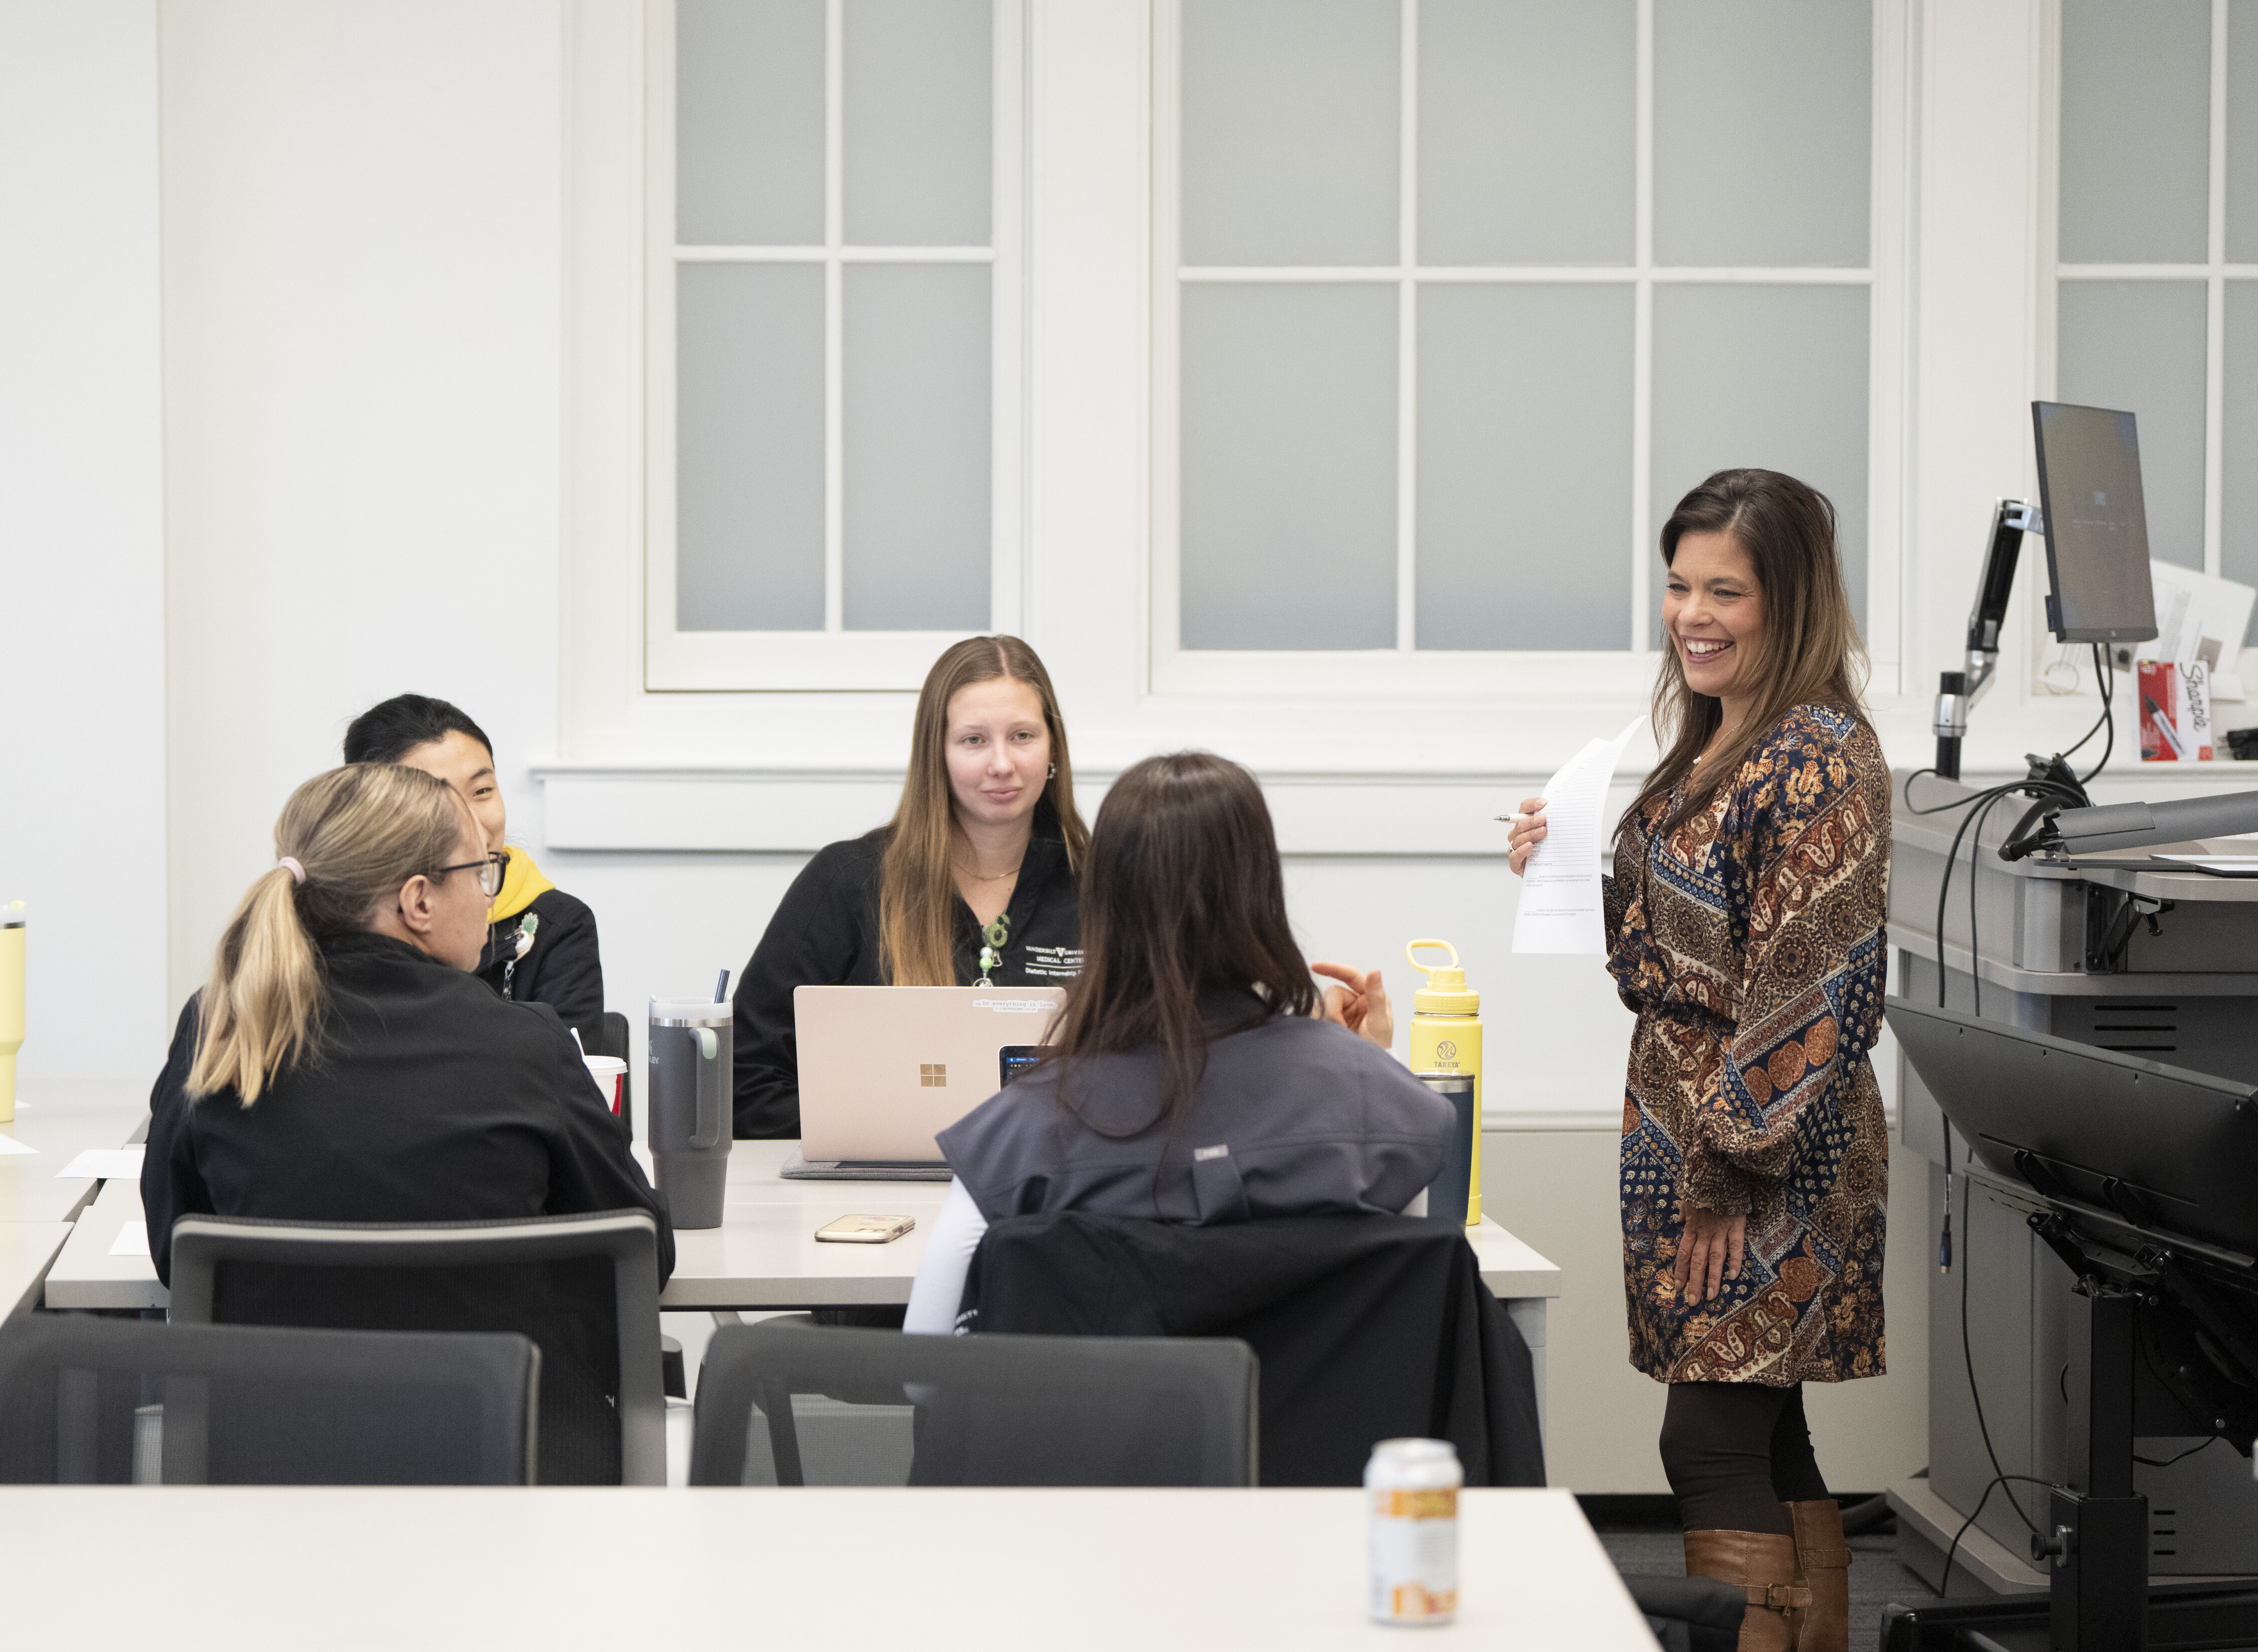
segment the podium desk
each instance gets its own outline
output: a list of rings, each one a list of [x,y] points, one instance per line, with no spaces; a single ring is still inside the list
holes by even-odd
[[[33,1581],[7,1609],[16,1644],[226,1649],[547,1647],[612,1652],[631,1646],[901,1647],[930,1649],[1231,1648],[1236,1652],[1404,1648],[1406,1632],[1367,1619],[1367,1502],[1360,1490],[274,1488],[0,1487],[11,1573]],[[1654,1642],[1596,1537],[1566,1490],[1472,1490],[1460,1496],[1459,1620],[1417,1634],[1419,1647],[1512,1647],[1530,1652],[1652,1652]]]

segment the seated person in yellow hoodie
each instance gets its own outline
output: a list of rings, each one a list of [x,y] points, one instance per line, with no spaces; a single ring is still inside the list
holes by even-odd
[[[506,811],[490,742],[477,723],[448,701],[402,694],[369,709],[350,724],[343,743],[345,763],[393,763],[421,770],[449,783],[468,803],[490,851],[508,855],[507,872],[489,908],[487,940],[475,972],[506,1000],[547,1003],[567,1028],[578,1029],[587,1051],[595,1053],[605,1004],[596,922],[589,907],[551,884],[524,849],[505,844]]]

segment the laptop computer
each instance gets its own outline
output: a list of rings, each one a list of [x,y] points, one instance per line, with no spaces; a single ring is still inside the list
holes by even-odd
[[[1065,1000],[1064,988],[800,986],[794,993],[802,1135],[800,1154],[787,1159],[781,1174],[793,1179],[948,1180],[950,1173],[934,1136],[999,1089],[999,1053],[1005,1046],[1040,1045]]]

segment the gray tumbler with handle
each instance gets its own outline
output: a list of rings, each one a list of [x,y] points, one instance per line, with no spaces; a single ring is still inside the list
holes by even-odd
[[[733,1011],[727,1002],[652,1000],[650,1003],[647,1097],[649,1142],[657,1169],[657,1187],[666,1198],[673,1227],[679,1229],[712,1228],[722,1224],[728,1161],[733,1140]]]

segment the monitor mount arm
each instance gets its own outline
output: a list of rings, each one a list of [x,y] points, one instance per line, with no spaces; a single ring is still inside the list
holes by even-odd
[[[1983,572],[1968,623],[1964,670],[1942,672],[1933,727],[1937,738],[1935,772],[1942,780],[1959,780],[1961,744],[1967,730],[1969,713],[1985,693],[1996,672],[2001,632],[2006,615],[2023,535],[2044,530],[2040,507],[2020,501],[2001,498],[1994,506]]]

